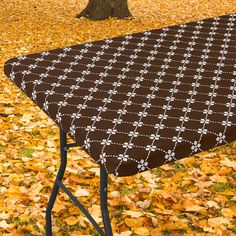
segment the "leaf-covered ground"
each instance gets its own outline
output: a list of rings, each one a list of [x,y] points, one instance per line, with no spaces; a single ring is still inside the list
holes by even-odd
[[[110,19],[102,21],[92,21],[74,18],[85,6],[87,2],[83,0],[0,0],[0,161],[0,235],[9,236],[34,235],[44,235],[45,215],[46,206],[59,165],[59,128],[15,86],[3,74],[3,64],[7,59],[19,55],[28,54],[70,45],[111,37],[198,20],[234,12],[236,8],[236,0],[129,0],[129,6],[134,18],[133,20],[120,20]],[[110,176],[109,183],[109,206],[112,226],[117,235],[130,236],[141,235],[145,236],[174,235],[236,235],[236,183],[236,142],[187,158],[183,160],[130,177],[118,177]],[[97,221],[101,223],[99,197],[99,168],[87,154],[78,148],[69,151],[68,165],[64,180],[64,184],[77,196]],[[73,205],[64,192],[60,192],[53,209],[53,231],[55,236],[68,235],[98,235],[78,209]]]

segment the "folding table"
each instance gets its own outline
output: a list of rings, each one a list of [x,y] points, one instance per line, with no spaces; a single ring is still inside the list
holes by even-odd
[[[136,174],[214,147],[228,143],[236,139],[236,109],[235,105],[236,93],[236,38],[235,25],[236,13],[174,26],[116,37],[24,56],[19,56],[7,61],[4,67],[5,74],[38,106],[60,127],[61,155],[61,163],[48,204],[46,214],[46,229],[47,235],[52,235],[51,224],[51,213],[59,188],[63,189],[74,203],[82,210],[101,235],[112,235],[112,231],[107,206],[107,179],[109,173],[118,176],[128,176]],[[68,149],[75,146],[80,146],[89,153],[96,163],[100,164],[100,191],[102,215],[105,233],[67,188],[63,185],[62,180],[66,165]],[[73,139],[75,143],[67,143],[66,134]]]

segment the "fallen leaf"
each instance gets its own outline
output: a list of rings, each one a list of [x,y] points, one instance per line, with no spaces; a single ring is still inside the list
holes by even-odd
[[[0,213],[0,219],[5,220],[10,218],[10,215],[3,211],[3,212]]]
[[[205,208],[198,205],[195,205],[187,207],[184,209],[187,211],[199,212],[205,210]]]
[[[128,215],[132,217],[133,218],[137,218],[143,215],[143,213],[141,212],[136,211],[126,210],[127,211],[123,211],[122,214]]]
[[[219,209],[219,207],[217,203],[213,201],[208,201],[205,203],[209,206],[207,207],[213,208],[211,207],[218,209]]]
[[[21,121],[27,124],[31,122],[31,119],[33,119],[33,114],[31,113],[24,113],[21,119]]]
[[[130,218],[126,217],[125,220],[124,219],[126,225],[130,227],[135,229],[139,227],[143,227],[144,221],[143,222],[143,217],[137,218]]]
[[[236,162],[234,161],[232,161],[227,158],[226,158],[223,160],[219,162],[224,166],[232,168],[236,171]]]
[[[20,1],[16,0],[0,0],[0,68],[0,175],[1,186],[0,211],[0,235],[9,236],[44,235],[45,217],[45,205],[48,200],[60,164],[59,151],[59,130],[57,125],[13,84],[6,77],[3,73],[3,63],[10,58],[20,55],[39,52],[87,42],[157,28],[161,28],[234,12],[236,11],[236,5],[234,0],[227,1],[217,0],[190,0],[186,1],[170,0],[161,1],[157,0],[145,0],[128,1],[130,9],[134,17],[134,20],[123,20],[109,19],[101,21],[93,21],[86,19],[75,19],[75,14],[83,10],[88,0],[77,1],[71,0],[49,0],[45,5],[43,1],[33,0]],[[177,169],[182,165],[170,164],[129,177],[119,178],[109,174],[109,183],[108,201],[111,220],[113,228],[120,235],[126,236],[137,235],[133,230],[144,227],[151,231],[145,235],[160,236],[169,233],[174,236],[180,234],[193,235],[197,234],[227,236],[233,234],[233,222],[235,215],[234,201],[236,201],[233,175],[235,170],[235,153],[236,141],[233,146],[229,145],[223,145],[213,152],[206,151],[177,162],[189,167]],[[96,221],[102,226],[100,211],[99,194],[99,184],[100,168],[81,147],[71,148],[68,154],[68,164],[64,178],[65,185],[75,192],[81,187],[89,193],[89,197],[83,197],[83,203],[86,208],[96,205],[91,211]],[[71,216],[78,217],[78,223],[70,226],[63,221],[63,229],[53,221],[53,230],[57,236],[63,233],[75,236],[91,236],[94,228],[90,222],[84,219],[80,210],[70,201],[65,193],[61,189],[53,208],[54,220],[62,220]],[[192,224],[208,217],[215,218],[220,217],[229,219],[230,224],[221,224],[211,227],[208,222],[202,222],[199,226],[203,232],[197,232],[194,227],[189,227],[187,222],[175,220],[183,217]],[[211,184],[216,183],[229,183],[231,187],[222,192],[212,191]],[[192,207],[193,205],[204,206],[208,210],[204,216],[196,211],[185,211],[185,207]],[[120,185],[129,187],[138,190],[124,197],[119,191]],[[145,209],[145,199],[152,201],[151,212],[146,212],[137,207],[136,203]],[[123,209],[130,210],[130,214],[122,214]],[[164,191],[163,195],[157,194],[159,190]],[[68,137],[68,144],[74,141]],[[27,152],[28,147],[34,152]],[[214,204],[210,201],[216,202],[219,208]],[[21,219],[27,221],[22,224]],[[126,225],[127,221],[132,227]]]
[[[118,191],[112,191],[111,193],[110,191],[110,196],[115,197],[120,197],[120,192]]]
[[[136,234],[145,236],[149,235],[149,230],[147,228],[143,227],[139,227],[135,229],[134,228],[134,233],[136,233]]]
[[[228,189],[223,192],[220,193],[223,195],[234,196],[235,195],[235,191],[232,191]]]
[[[62,202],[58,200],[56,201],[55,201],[52,211],[57,212],[55,213],[59,213],[61,210],[65,210],[66,209],[65,202]]]
[[[216,231],[211,227],[203,227],[203,231],[205,232],[214,233]]]
[[[79,221],[77,217],[73,216],[71,216],[67,218],[66,217],[65,221],[67,224],[71,226],[74,225]]]
[[[128,230],[120,233],[114,233],[114,236],[131,236],[132,235],[132,231]]]
[[[159,214],[168,215],[172,215],[173,214],[173,210],[161,209],[161,210],[157,208],[155,208],[154,211]]]
[[[75,192],[75,196],[78,197],[85,196],[89,196],[89,193],[86,189],[82,189],[80,188]]]
[[[212,175],[214,176],[210,176],[210,179],[214,182],[220,182],[227,183],[228,181],[226,177],[224,176],[216,175]]]
[[[1,220],[0,223],[0,228],[7,229],[11,228],[12,226],[12,224],[9,224],[5,221],[7,220]]]
[[[138,201],[136,204],[137,206],[143,209],[145,209],[149,208],[150,204],[151,204],[151,200],[147,199],[143,200],[145,201]]]
[[[167,171],[175,169],[174,168],[168,164],[164,164],[166,165],[160,166],[161,169]]]
[[[100,218],[101,216],[101,210],[100,205],[98,205],[94,204],[93,206],[88,209],[89,213],[94,217]]]
[[[90,171],[95,173],[95,176],[100,176],[100,168],[89,168],[89,172]]]
[[[224,208],[221,210],[221,214],[222,213],[224,217],[228,217],[233,218],[235,215],[236,217],[236,208],[234,209],[228,208]]]
[[[165,199],[169,199],[175,202],[177,202],[176,198],[174,197],[174,193],[170,191],[161,190],[157,192],[157,193]]]
[[[208,221],[209,225],[213,226],[217,226],[225,224],[228,224],[229,226],[230,222],[227,218],[221,217],[216,217],[214,218],[209,218]]]

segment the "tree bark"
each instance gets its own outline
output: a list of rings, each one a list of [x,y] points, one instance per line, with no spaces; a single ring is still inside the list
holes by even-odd
[[[76,16],[77,18],[84,17],[95,20],[101,20],[106,19],[110,17],[116,17],[120,19],[122,19],[126,17],[132,16],[128,8],[128,5],[127,0],[89,0],[88,4],[84,10],[81,13]]]

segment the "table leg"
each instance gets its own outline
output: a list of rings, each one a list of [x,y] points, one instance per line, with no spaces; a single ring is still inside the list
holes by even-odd
[[[104,167],[101,166],[100,169],[100,203],[102,215],[104,228],[105,228],[105,232],[107,236],[112,236],[112,229],[111,227],[109,215],[107,203],[108,182],[108,175]]]
[[[46,235],[48,236],[52,236],[52,232],[51,213],[52,209],[57,196],[59,190],[59,186],[57,184],[57,180],[61,181],[63,177],[66,168],[67,160],[67,148],[65,148],[67,144],[66,139],[66,134],[61,128],[60,130],[60,150],[61,162],[60,166],[52,191],[47,207],[46,214]]]
[[[60,147],[61,163],[52,191],[47,207],[46,212],[46,236],[52,236],[52,231],[51,212],[60,188],[66,193],[69,197],[79,208],[94,226],[97,230],[101,236],[113,236],[109,216],[107,204],[108,179],[108,175],[104,167],[100,166],[100,198],[102,217],[105,230],[105,234],[100,227],[93,218],[71,192],[66,188],[62,182],[62,179],[66,168],[67,162],[67,150],[71,147],[77,146],[74,144],[67,144],[66,137],[66,133],[60,128]]]

